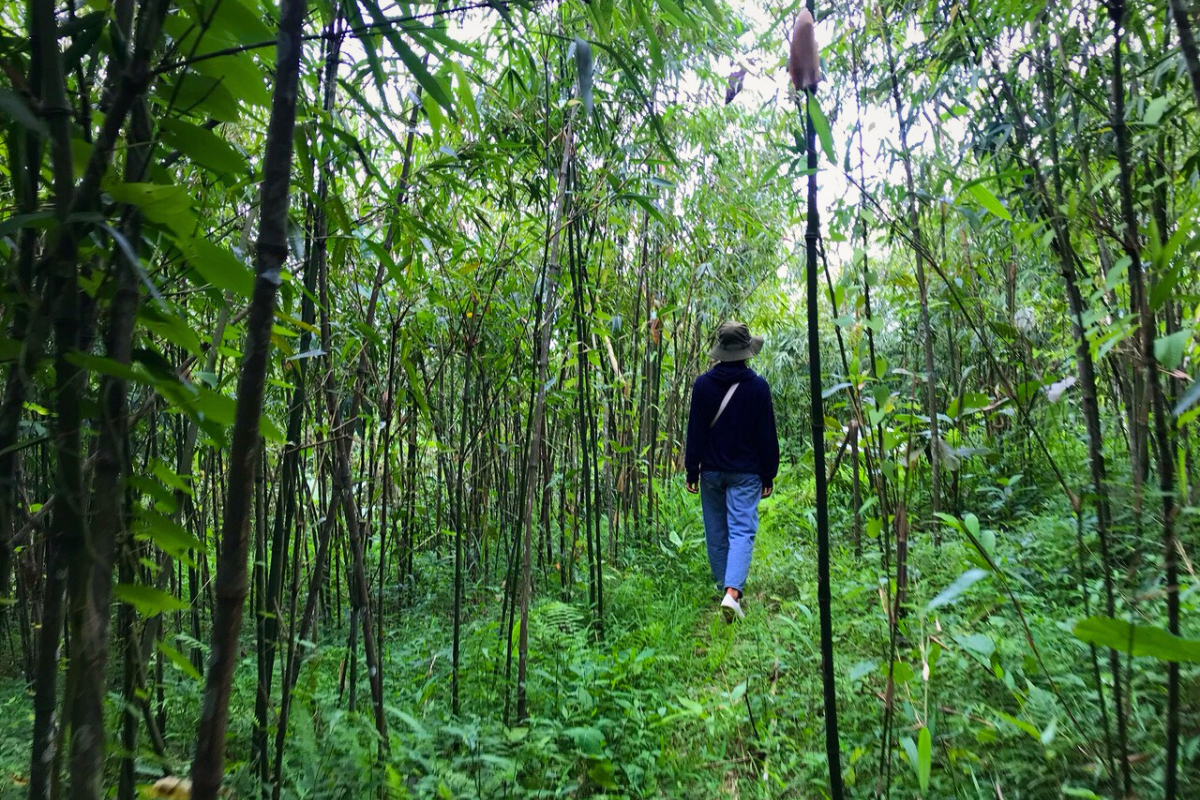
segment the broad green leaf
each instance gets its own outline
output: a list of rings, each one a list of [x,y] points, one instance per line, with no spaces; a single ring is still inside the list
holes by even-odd
[[[836,164],[836,157],[832,135],[828,120],[818,102],[815,94],[810,92],[806,101],[806,106],[815,131],[821,143],[823,151],[830,162]]]
[[[242,103],[268,109],[271,104],[271,96],[262,70],[256,62],[252,52],[244,52],[203,60],[193,65],[194,71],[204,76],[220,81],[221,86]],[[274,63],[274,47],[254,51],[262,59],[263,63]]]
[[[997,197],[986,187],[981,184],[971,184],[965,188],[981,206],[992,214],[1007,221],[1012,221],[1012,217],[1008,211],[1001,203]]]
[[[604,754],[604,735],[597,727],[571,727],[562,732],[570,738],[579,752],[587,757],[601,758]]]
[[[910,737],[906,736],[901,739],[901,744],[915,772],[919,761],[919,755],[916,742]]]
[[[1182,415],[1200,399],[1200,379],[1192,383],[1174,407],[1172,411],[1172,415],[1177,418]]]
[[[1027,734],[1035,740],[1041,742],[1042,736],[1041,732],[1033,725],[1012,715],[1002,712],[997,712],[999,718],[1013,725],[1023,732]]]
[[[129,183],[113,182],[104,188],[114,200],[138,207],[146,218],[169,229],[178,236],[190,237],[196,229],[197,218],[192,206],[192,200],[184,186],[147,183]]]
[[[915,678],[915,673],[911,665],[903,661],[897,660],[892,663],[891,674],[893,682],[897,684],[903,684],[907,683]],[[886,677],[886,670],[884,670],[885,674]]]
[[[25,214],[12,215],[0,223],[0,237],[7,236],[25,227],[47,230],[56,224],[56,218],[52,209]]]
[[[240,116],[240,109],[237,99],[221,77],[201,74],[192,70],[163,83],[156,90],[155,98],[158,103],[174,112],[187,114],[200,118],[212,118],[222,122],[237,122]]]
[[[455,87],[460,108],[460,117],[464,110],[470,115],[472,121],[477,129],[481,126],[481,122],[477,105],[471,82],[465,70],[455,61],[450,61],[450,69],[455,77]]]
[[[176,597],[151,586],[139,584],[121,583],[115,586],[113,592],[116,599],[134,607],[137,612],[145,617],[152,617],[165,612],[186,610],[189,605]]]
[[[1155,98],[1148,103],[1146,109],[1143,119],[1143,123],[1148,126],[1157,126],[1169,105],[1169,97],[1165,96],[1161,96]]]
[[[989,575],[985,570],[974,568],[969,570],[958,578],[952,584],[937,595],[926,607],[926,611],[932,611],[955,602],[968,588]]]
[[[877,670],[878,666],[876,661],[870,660],[860,662],[852,667],[848,676],[849,681],[853,683],[858,681]]]
[[[1074,635],[1079,639],[1090,644],[1109,648],[1134,656],[1147,656],[1164,661],[1186,663],[1200,663],[1200,640],[1178,637],[1161,628],[1147,625],[1132,625],[1126,621],[1100,616],[1094,616],[1078,622],[1074,629]]]
[[[923,726],[919,732],[917,746],[917,761],[916,765],[919,785],[922,793],[928,792],[931,773],[932,745],[930,732],[927,726]]]
[[[1170,370],[1176,369],[1182,362],[1185,348],[1191,336],[1191,331],[1186,329],[1158,338],[1154,343],[1154,355],[1159,364]]]
[[[199,355],[202,349],[199,338],[189,325],[176,315],[166,312],[156,304],[150,303],[145,303],[140,305],[138,312],[139,318],[143,325],[156,335],[192,354]],[[135,361],[137,356],[135,351]]]
[[[588,770],[588,775],[591,780],[605,789],[612,790],[618,790],[619,788],[615,780],[615,773],[613,763],[608,759],[602,759],[592,763]]]
[[[665,14],[680,27],[690,29],[695,29],[696,25],[690,16],[679,6],[672,0],[657,0],[658,4]]]
[[[665,226],[667,225],[666,219],[650,198],[644,195],[635,193],[625,193],[617,196],[620,199],[631,200],[646,210],[649,215]]]
[[[34,113],[20,96],[10,89],[0,87],[0,114],[12,120],[25,129],[33,132],[42,137],[47,137],[49,133],[45,122]]]
[[[982,658],[985,661],[990,660],[995,651],[995,643],[987,635],[976,633],[962,636],[955,636],[955,640],[959,645]]]
[[[592,0],[588,6],[594,20],[598,37],[603,41],[611,40],[614,4],[614,0]]]
[[[180,241],[179,245],[189,264],[205,282],[225,291],[232,292],[247,301],[253,294],[254,276],[250,269],[228,249],[213,242],[207,237],[201,236]]]
[[[237,45],[273,41],[277,33],[265,23],[261,11],[252,0],[221,0],[217,3],[194,0],[185,0],[179,4],[196,26],[206,31],[208,35],[221,39],[229,44]]]
[[[724,29],[725,25],[725,21],[724,16],[716,0],[701,0],[717,28]]]
[[[991,405],[991,399],[985,394],[978,392],[964,392],[962,400],[962,407],[959,406],[959,400],[956,396],[951,402],[946,412],[947,417],[954,419],[980,411],[987,408]]]
[[[246,158],[224,139],[206,128],[178,119],[167,119],[160,122],[164,141],[184,154],[197,164],[223,174],[240,175],[247,173],[248,165]]]
[[[645,8],[644,0],[633,0],[635,15],[647,36],[652,62],[657,73],[662,73],[664,66],[664,60],[660,41]]]
[[[186,675],[196,681],[202,681],[203,677],[199,671],[195,669],[191,661],[184,656],[177,650],[169,645],[164,641],[159,639],[156,644],[157,648],[168,660],[182,671]]]
[[[399,36],[389,38],[390,42],[397,51],[397,54],[415,80],[449,115],[453,116],[454,112],[452,99],[442,82],[430,73],[425,64]]]
[[[198,539],[176,522],[162,515],[152,511],[144,511],[139,514],[134,530],[135,539],[151,541],[162,550],[173,557],[190,566],[192,561],[189,555],[189,551],[204,552],[204,546]]]

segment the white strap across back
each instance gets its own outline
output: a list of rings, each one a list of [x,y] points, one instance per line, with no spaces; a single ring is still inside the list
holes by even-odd
[[[740,382],[731,385],[724,396],[717,412],[710,423],[710,429],[712,428],[725,410],[740,383]]]

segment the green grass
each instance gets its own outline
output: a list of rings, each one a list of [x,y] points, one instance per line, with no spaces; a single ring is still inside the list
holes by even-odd
[[[709,581],[697,500],[680,492],[663,494],[662,530],[637,532],[644,544],[606,568],[605,637],[589,626],[585,586],[567,604],[545,592],[530,613],[529,721],[517,727],[503,724],[505,641],[499,632],[500,590],[482,589],[472,595],[464,637],[461,716],[450,714],[450,636],[445,563],[424,564],[431,595],[385,623],[385,676],[391,747],[385,770],[378,768],[365,674],[359,679],[359,713],[349,714],[337,686],[344,659],[344,631],[326,630],[326,642],[302,671],[286,760],[287,798],[359,798],[377,791],[398,798],[822,798],[827,789],[816,594],[816,560],[808,485],[792,478],[762,508],[762,523],[746,595],[746,619],[730,626],[721,621]],[[881,748],[889,643],[883,603],[882,557],[873,541],[857,560],[846,545],[846,514],[834,508],[833,611],[843,767],[849,798],[868,798],[879,779],[891,783],[893,798],[922,797],[915,762],[921,727],[929,728],[932,749],[930,785],[923,797],[996,798],[997,786],[1007,799],[1105,796],[1104,765],[1088,651],[1069,631],[1082,610],[1071,567],[1075,529],[1052,509],[1022,516],[995,533],[994,555],[1023,611],[1052,683],[1030,647],[1008,591],[996,575],[985,575],[947,604],[927,612],[928,602],[972,567],[972,549],[945,527],[941,547],[914,532],[910,612],[897,658],[892,748]],[[1161,767],[1161,670],[1154,661],[1137,661],[1131,752],[1147,754],[1137,780],[1149,792]],[[237,677],[230,728],[230,784],[236,797],[250,797],[255,789],[246,761],[252,729],[253,653],[248,651]],[[0,763],[8,783],[26,773],[29,701],[22,686],[9,682],[0,693]],[[200,685],[168,668],[168,738],[177,770],[187,769]],[[1185,754],[1194,760],[1199,738],[1192,724],[1185,726]],[[1184,795],[1195,789],[1193,771],[1182,770]],[[1185,688],[1195,696],[1196,670],[1186,669]],[[145,758],[146,775],[157,765]]]

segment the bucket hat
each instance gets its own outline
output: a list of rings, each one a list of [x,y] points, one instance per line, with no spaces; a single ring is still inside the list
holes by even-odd
[[[710,352],[710,358],[722,362],[743,361],[755,355],[762,349],[763,341],[762,336],[752,336],[747,325],[739,322],[727,321],[719,326],[716,337],[716,343]]]

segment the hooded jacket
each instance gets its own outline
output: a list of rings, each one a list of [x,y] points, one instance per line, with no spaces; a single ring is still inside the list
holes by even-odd
[[[685,467],[689,484],[697,482],[701,470],[758,474],[765,489],[772,487],[779,467],[779,446],[769,384],[743,362],[723,362],[698,377],[693,388],[689,417],[685,453]],[[710,426],[730,386],[735,383],[740,384],[715,425]]]

